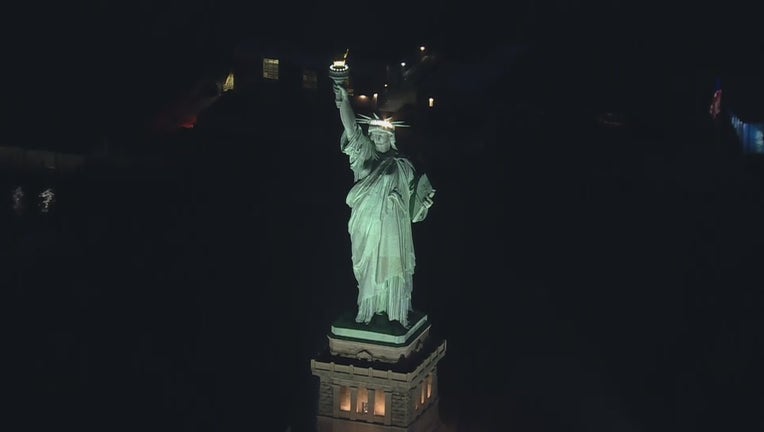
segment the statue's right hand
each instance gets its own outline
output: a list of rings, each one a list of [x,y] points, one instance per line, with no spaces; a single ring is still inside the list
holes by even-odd
[[[346,100],[347,100],[348,94],[346,89],[340,85],[339,85],[335,83],[333,86],[334,91],[336,96],[336,99],[335,99],[338,104]]]

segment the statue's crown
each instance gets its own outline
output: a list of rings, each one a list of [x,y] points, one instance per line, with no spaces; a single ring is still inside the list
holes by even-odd
[[[369,130],[382,130],[393,133],[396,127],[408,127],[410,126],[401,121],[395,121],[389,118],[379,118],[376,113],[371,117],[359,114],[357,120],[359,124],[369,124]]]

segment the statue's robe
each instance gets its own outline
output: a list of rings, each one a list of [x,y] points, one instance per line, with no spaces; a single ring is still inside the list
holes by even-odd
[[[351,238],[353,270],[358,283],[358,311],[355,321],[368,323],[375,314],[385,312],[390,320],[396,320],[408,328],[408,314],[411,309],[411,299],[415,261],[411,224],[410,202],[416,173],[413,164],[393,149],[385,153],[379,153],[370,139],[358,127],[351,134],[343,133],[341,140],[341,151],[349,156],[350,167],[354,174],[355,183],[347,195],[346,202],[351,209],[348,230]]]

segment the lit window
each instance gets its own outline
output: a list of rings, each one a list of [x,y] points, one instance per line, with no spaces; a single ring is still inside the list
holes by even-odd
[[[303,88],[313,89],[317,89],[317,82],[318,80],[316,71],[310,70],[303,70],[303,77],[302,81],[303,83]]]
[[[420,404],[422,404],[423,405],[426,399],[426,387],[423,382],[421,386],[420,384]]]
[[[342,386],[340,389],[339,399],[340,411],[350,412],[351,403],[350,389],[346,386]]]
[[[368,390],[364,388],[359,388],[357,394],[357,400],[356,409],[357,413],[367,414],[369,413],[368,394]]]
[[[265,79],[278,80],[279,78],[279,59],[263,58],[263,76]]]
[[[377,389],[375,391],[374,411],[374,415],[379,416],[385,416],[385,394],[383,390]]]
[[[426,398],[429,399],[432,395],[433,376],[431,374],[427,376],[426,381]]]
[[[430,108],[434,107],[434,98],[430,97],[428,100],[428,105]]]

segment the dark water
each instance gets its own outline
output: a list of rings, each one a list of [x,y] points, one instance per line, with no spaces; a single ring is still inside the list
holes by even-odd
[[[736,153],[733,142],[715,140],[712,128],[690,102],[683,112],[673,99],[634,110],[630,128],[609,129],[596,126],[594,101],[581,104],[580,92],[543,89],[543,75],[533,88],[514,88],[527,105],[490,103],[481,114],[434,117],[418,142],[431,142],[419,152],[439,193],[428,220],[414,227],[417,256],[414,304],[429,314],[437,332],[449,341],[440,372],[442,420],[458,430],[588,431],[693,430],[755,430],[762,426],[762,295],[760,270],[764,207],[761,165]],[[344,197],[352,177],[337,147],[338,123],[303,123],[309,141],[271,132],[281,111],[249,123],[247,134],[201,125],[183,149],[163,155],[168,168],[149,174],[90,172],[74,177],[45,179],[7,174],[2,183],[3,292],[9,333],[5,351],[11,362],[11,411],[22,425],[11,430],[40,430],[52,427],[85,430],[285,430],[312,430],[316,385],[309,372],[309,356],[323,348],[329,323],[342,309],[354,306],[355,292],[350,263]],[[20,184],[31,196],[52,185],[57,198],[49,213],[41,214],[32,203],[23,215],[12,211],[11,191]],[[319,118],[335,119],[333,110],[320,110]]]

